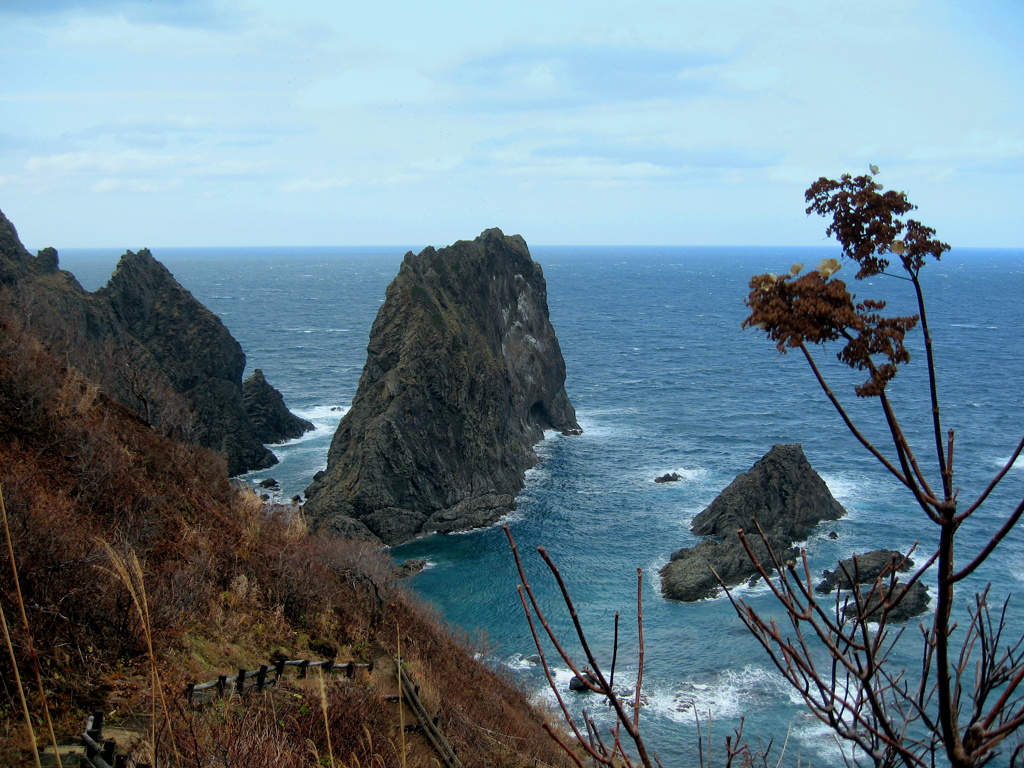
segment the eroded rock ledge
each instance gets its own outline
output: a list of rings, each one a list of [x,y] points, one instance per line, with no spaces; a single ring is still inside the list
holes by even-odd
[[[472,241],[460,241],[446,248],[407,254],[372,327],[366,364],[351,408],[339,425],[328,454],[328,465],[307,490],[307,512],[319,523],[346,535],[372,536],[393,545],[422,534],[463,530],[488,525],[513,508],[515,495],[523,488],[525,470],[538,461],[533,447],[547,431],[580,432],[573,408],[564,389],[565,365],[548,313],[546,286],[540,266],[531,259],[525,240],[491,228]]]

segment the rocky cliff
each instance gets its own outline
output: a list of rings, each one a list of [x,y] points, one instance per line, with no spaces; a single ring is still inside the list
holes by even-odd
[[[312,423],[295,415],[289,411],[281,393],[267,381],[261,369],[257,368],[243,383],[242,388],[245,408],[255,429],[258,438],[264,443],[278,443],[297,438],[316,427]]]
[[[122,328],[150,353],[174,392],[183,397],[195,413],[196,441],[227,456],[229,474],[238,474],[249,469],[265,468],[276,463],[276,458],[263,446],[245,409],[242,391],[242,375],[247,361],[243,350],[218,317],[195,299],[146,248],[136,253],[129,251],[123,256],[109,281],[94,294],[108,303]]]
[[[744,529],[759,559],[765,561],[767,551],[757,533],[755,523],[759,524],[779,557],[785,560],[795,556],[794,542],[805,540],[818,521],[839,519],[845,512],[807,460],[801,445],[776,445],[747,472],[741,474],[703,511],[694,518],[691,530],[695,535],[709,537],[697,546],[678,550],[661,572],[663,594],[672,599],[691,601],[713,596],[721,588],[712,568],[727,585],[739,584],[757,574],[736,532],[739,527]]]
[[[579,432],[574,410],[564,390],[565,366],[548,314],[546,287],[541,268],[531,259],[525,240],[490,228],[473,241],[460,241],[449,247],[407,254],[371,329],[367,360],[352,407],[342,420],[331,444],[326,472],[319,473],[307,491],[307,510],[316,521],[347,535],[373,535],[392,545],[424,533],[462,530],[490,524],[513,508],[515,495],[523,488],[525,470],[538,461],[532,447],[546,431]]]
[[[13,224],[0,212],[0,284],[4,291],[2,300],[15,306],[26,328],[50,351],[98,383],[111,397],[134,410],[160,432],[197,443],[224,455],[230,475],[270,466],[277,460],[259,439],[244,406],[241,384],[246,355],[220,320],[192,296],[148,250],[125,253],[107,285],[94,293],[86,292],[70,273],[59,269],[58,253],[50,247],[33,258],[22,245]]]

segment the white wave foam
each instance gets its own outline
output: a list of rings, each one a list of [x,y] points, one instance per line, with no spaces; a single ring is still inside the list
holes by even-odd
[[[1001,469],[1009,461],[1010,457],[1009,455],[994,459],[990,462],[993,467]],[[1024,454],[1021,454],[1015,461],[1011,468],[1014,471],[1024,470]]]
[[[776,705],[780,695],[785,695],[796,704],[800,702],[779,674],[766,669],[749,665],[737,670],[723,670],[707,681],[699,680],[685,681],[675,690],[660,689],[656,686],[648,691],[650,711],[675,722],[693,724],[695,713],[703,720],[710,715],[713,719],[738,718],[749,712],[751,708]]]
[[[862,480],[850,474],[841,474],[819,473],[833,496],[837,500],[841,502],[855,499],[861,495],[864,487],[864,484]]]
[[[521,671],[537,669],[541,668],[540,662],[536,660],[535,654],[523,655],[525,654],[517,653],[509,657],[504,662],[505,666],[514,671]]]
[[[684,487],[687,485],[697,484],[706,481],[710,475],[710,471],[704,467],[678,467],[666,471],[672,473],[679,475],[679,481],[668,482],[659,485]],[[660,476],[667,473],[665,471],[660,471],[657,476]]]
[[[350,409],[346,406],[315,406],[305,409],[293,409],[292,412],[299,417],[311,422],[314,426],[313,430],[308,431],[296,438],[279,443],[274,444],[274,450],[285,449],[310,441],[323,439],[326,434],[333,435],[343,415]]]
[[[853,758],[852,747],[848,743],[838,741],[832,728],[825,724],[809,713],[804,713],[793,727],[793,734],[802,747],[814,751],[821,759],[823,765],[853,765]]]
[[[342,417],[350,410],[350,406],[330,405],[317,405],[309,408],[301,409],[293,409],[293,413],[312,422],[316,425],[325,424],[336,426]]]
[[[729,593],[720,588],[715,596],[704,599],[711,601],[724,602],[729,602],[729,594],[731,593],[734,599],[742,599],[768,593],[772,590],[769,585],[763,578],[758,578],[754,584],[750,586],[749,581],[733,586],[729,586]]]
[[[559,667],[550,665],[552,660],[548,659],[549,669],[559,691],[564,695],[570,692],[569,686],[570,682],[574,675],[572,671],[566,667]],[[542,690],[538,692],[538,697],[545,701],[552,707],[557,706],[557,700],[549,685],[545,682]]]

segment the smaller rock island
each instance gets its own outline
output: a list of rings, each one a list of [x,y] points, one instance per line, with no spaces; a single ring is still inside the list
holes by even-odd
[[[279,443],[300,437],[307,432],[314,430],[315,426],[309,421],[293,414],[288,408],[281,393],[267,381],[261,369],[256,368],[250,376],[243,381],[242,386],[244,405],[257,436],[264,443]]]
[[[721,588],[712,568],[727,585],[734,586],[755,577],[757,573],[737,534],[737,528],[743,528],[756,555],[764,562],[768,553],[756,530],[755,521],[761,526],[777,556],[784,560],[796,556],[795,542],[804,540],[819,521],[840,519],[846,512],[834,498],[824,482],[811,466],[799,444],[777,444],[747,472],[741,474],[704,510],[694,518],[691,530],[695,535],[708,537],[696,546],[677,550],[660,572],[663,596],[674,600],[693,601],[715,596]]]

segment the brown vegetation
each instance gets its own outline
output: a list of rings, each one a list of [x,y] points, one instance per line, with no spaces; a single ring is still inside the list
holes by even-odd
[[[384,659],[397,655],[399,625],[403,657],[421,682],[441,728],[467,765],[509,766],[566,763],[544,734],[541,718],[508,680],[474,661],[471,652],[398,585],[391,562],[366,544],[310,533],[294,508],[265,509],[253,495],[237,491],[228,482],[223,461],[208,451],[165,438],[75,370],[51,357],[0,299],[0,485],[10,523],[10,538],[24,599],[17,599],[4,562],[0,599],[15,649],[17,670],[4,653],[0,665],[0,765],[26,759],[32,752],[14,681],[33,679],[31,643],[34,639],[45,697],[24,685],[33,719],[38,724],[48,704],[60,739],[81,731],[86,710],[106,708],[109,723],[138,712],[157,719],[140,752],[157,750],[157,764],[313,765],[332,754],[345,766],[401,766],[396,710],[372,679],[327,683],[325,712],[315,694],[284,688],[191,711],[180,697],[187,679],[204,679],[240,666],[264,663],[273,655]],[[150,641],[168,706],[165,715],[150,686]],[[145,597],[131,574],[132,558],[138,558]],[[15,621],[21,605],[27,613],[28,631]]]
[[[915,209],[902,192],[884,191],[871,174],[818,180],[806,191],[807,211],[830,219],[827,233],[839,240],[845,258],[858,266],[857,280],[878,275],[900,277],[911,290],[918,313],[910,316],[884,316],[885,301],[863,299],[856,303],[843,281],[833,276],[841,265],[833,258],[802,275],[803,265],[794,265],[788,275],[756,275],[751,279],[746,326],[761,327],[781,352],[799,349],[823,391],[855,438],[914,497],[923,517],[937,528],[938,544],[906,582],[896,581],[904,560],[898,558],[865,588],[852,573],[845,574],[852,589],[824,603],[815,596],[806,560],[786,562],[772,554],[756,564],[785,612],[788,628],[782,628],[737,597],[733,602],[739,616],[813,714],[851,745],[858,762],[882,766],[932,766],[944,762],[957,768],[977,768],[1008,752],[1014,765],[1024,751],[1017,732],[1024,724],[1024,639],[1004,635],[1007,605],[990,605],[988,589],[977,595],[965,618],[958,621],[953,612],[963,581],[977,570],[1024,516],[1024,500],[973,518],[1024,450],[1024,437],[1017,442],[1008,460],[977,497],[961,500],[954,472],[954,430],[943,430],[938,375],[920,271],[930,259],[938,260],[950,247],[934,237],[936,231],[904,216]],[[920,327],[931,415],[926,447],[914,446],[916,430],[905,428],[886,386],[910,360],[905,335]],[[825,363],[811,349],[829,342],[839,343],[838,361],[868,376],[855,390],[857,397],[875,399],[889,434],[889,446],[871,441],[827,382]],[[928,626],[922,625],[921,671],[916,675],[892,661],[892,649],[903,634],[896,613],[916,582],[934,579],[936,594]],[[958,532],[970,522],[986,526],[987,540],[981,547],[957,546]],[[758,561],[742,533],[749,557]]]

